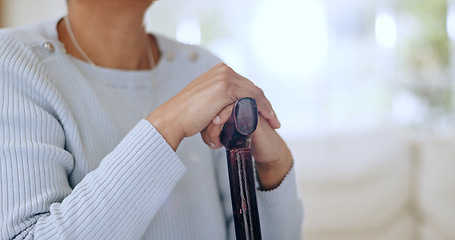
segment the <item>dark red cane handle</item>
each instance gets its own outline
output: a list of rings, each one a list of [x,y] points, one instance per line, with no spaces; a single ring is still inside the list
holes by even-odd
[[[224,126],[220,137],[223,144],[226,148],[232,204],[236,238],[238,240],[261,240],[261,235],[255,188],[254,173],[254,169],[251,155],[250,144],[251,135],[255,130],[257,126],[258,116],[256,103],[254,99],[250,98],[243,98],[236,102],[229,120]]]
[[[249,146],[250,135],[256,130],[258,119],[257,107],[256,102],[253,98],[243,98],[237,101],[233,109],[230,117],[228,121],[224,126],[220,138],[222,143],[227,149],[234,148],[245,148]]]

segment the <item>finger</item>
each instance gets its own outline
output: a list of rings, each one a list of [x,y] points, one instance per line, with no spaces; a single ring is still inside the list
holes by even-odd
[[[213,120],[212,123],[216,125],[224,125],[229,119],[232,112],[232,110],[234,106],[234,104],[231,104],[223,108]]]
[[[257,89],[255,89],[253,97],[256,101],[258,112],[261,116],[265,118],[273,129],[277,129],[281,127],[281,124],[270,102],[266,97],[261,88],[255,87]]]
[[[245,97],[251,97],[255,99],[257,103],[259,113],[266,119],[267,119],[271,127],[275,129],[280,127],[280,123],[273,109],[271,104],[265,95],[262,89],[261,89],[248,79],[238,74],[228,66],[224,64],[220,64],[222,65],[217,65],[217,70],[222,77],[221,80],[221,86],[223,86],[220,90],[219,94],[225,95],[227,101],[225,102],[233,103],[238,100]],[[216,118],[216,122],[222,119]]]
[[[215,149],[222,147],[224,147],[223,146],[220,140],[220,136],[223,126],[224,125],[218,125],[211,123],[201,132],[201,137],[202,135],[203,140],[210,148]]]
[[[243,81],[248,83],[250,86],[253,92],[252,97],[256,100],[258,108],[258,112],[267,120],[271,127],[275,129],[280,128],[281,124],[277,117],[277,116],[270,102],[266,97],[264,91],[253,83],[253,82],[246,78],[240,75],[239,76]]]
[[[260,112],[261,116],[262,116],[267,119],[267,120],[269,124],[273,129],[277,129],[281,127],[281,123],[276,115],[275,111],[272,109],[273,110],[269,113],[274,117],[270,119],[268,119],[261,113]]]
[[[205,129],[201,131],[201,136],[205,144],[209,146],[209,147],[214,149],[215,147],[214,143],[212,143],[209,137],[208,131],[208,127],[205,128]]]
[[[201,132],[204,142],[212,148],[216,149],[222,147],[222,144],[220,140],[220,135],[225,123],[227,122],[231,114],[234,104],[230,104],[222,109],[218,114],[212,121],[204,130],[202,134]]]

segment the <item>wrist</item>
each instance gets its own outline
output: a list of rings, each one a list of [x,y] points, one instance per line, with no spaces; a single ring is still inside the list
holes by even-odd
[[[158,115],[153,113],[148,116],[146,120],[149,121],[165,140],[170,146],[174,151],[176,151],[180,143],[183,139],[184,138],[183,134],[180,134],[181,130],[180,132],[174,125],[172,121],[157,117],[155,116]]]
[[[291,153],[286,146],[286,150],[280,151],[279,157],[275,161],[271,161],[265,162],[256,161],[255,164],[257,175],[261,190],[270,190],[278,187],[287,174],[291,168],[293,164],[293,158]]]

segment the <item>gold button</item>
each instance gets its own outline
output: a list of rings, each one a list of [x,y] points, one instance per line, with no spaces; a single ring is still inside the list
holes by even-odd
[[[44,49],[50,53],[52,53],[56,50],[55,49],[54,45],[50,42],[45,42],[43,45]]]
[[[192,52],[189,56],[189,59],[194,62],[195,61],[198,59],[198,54],[196,52]]]
[[[168,61],[172,61],[175,57],[173,53],[174,52],[169,52],[166,54],[166,58]]]

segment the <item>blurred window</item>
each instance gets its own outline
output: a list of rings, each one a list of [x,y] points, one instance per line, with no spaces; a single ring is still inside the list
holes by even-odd
[[[379,7],[371,1],[353,0],[349,1],[335,0],[255,0],[249,1],[233,0],[229,1],[213,0],[197,1],[185,0],[157,1],[149,12],[148,25],[150,29],[181,41],[199,44],[195,39],[200,39],[200,44],[220,57],[237,71],[262,87],[273,104],[283,124],[281,133],[289,137],[307,134],[353,128],[366,128],[379,125],[389,120],[393,96],[390,87],[395,75],[397,30],[394,13],[388,5]],[[187,33],[184,38],[179,37],[182,32]]]

